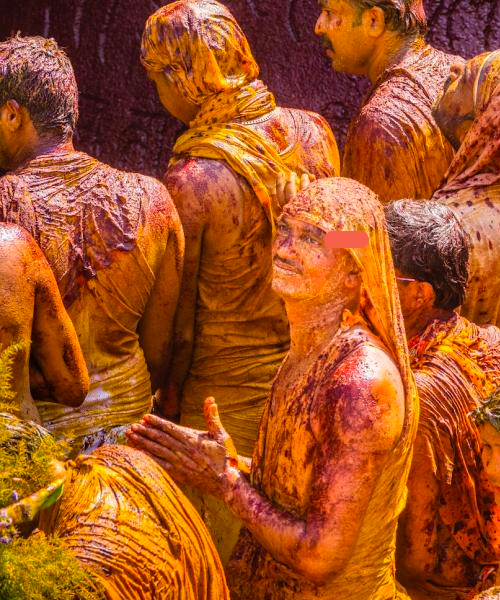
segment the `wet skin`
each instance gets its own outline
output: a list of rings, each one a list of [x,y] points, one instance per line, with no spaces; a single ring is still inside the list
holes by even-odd
[[[203,433],[176,425],[148,415],[129,432],[129,443],[153,455],[176,479],[206,490],[222,498],[236,516],[242,520],[258,542],[278,560],[309,580],[319,584],[325,583],[344,568],[352,554],[369,500],[384,463],[400,437],[404,418],[404,394],[399,373],[394,363],[381,348],[361,345],[340,363],[330,389],[325,389],[310,417],[313,433],[320,448],[311,486],[310,506],[304,519],[300,519],[276,506],[250,485],[238,467],[234,454],[230,450],[212,398],[205,405],[208,431]],[[271,402],[284,402],[289,382],[300,380],[321,360],[327,344],[337,332],[343,311],[348,306],[356,312],[361,284],[358,271],[348,252],[326,247],[321,240],[323,233],[298,219],[290,217],[280,221],[273,251],[273,287],[285,301],[291,329],[291,350],[274,385]],[[321,417],[330,402],[337,405],[334,420],[325,436],[325,424]],[[290,477],[302,477],[290,466]],[[356,524],[352,519],[353,514],[357,515]]]
[[[17,353],[14,365],[13,390],[16,394],[15,402],[18,406],[21,417],[39,420],[32,398],[78,407],[83,401],[90,385],[87,370],[74,328],[64,308],[54,276],[46,260],[32,238],[20,226],[0,224],[0,301],[3,308],[0,317],[0,342],[3,348],[19,341],[27,346],[25,351]]]

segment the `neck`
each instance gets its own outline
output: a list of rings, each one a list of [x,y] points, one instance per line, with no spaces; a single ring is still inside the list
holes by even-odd
[[[342,315],[346,308],[353,309],[344,298],[324,303],[306,301],[286,302],[286,308],[290,326],[290,347],[289,356],[293,359],[303,358],[314,351],[321,351],[324,345],[337,331],[341,323]]]
[[[21,147],[15,152],[11,162],[13,170],[21,167],[41,155],[72,151],[74,150],[74,148],[72,140],[63,141],[51,139],[38,138],[35,144]]]
[[[407,339],[409,340],[416,336],[422,335],[430,324],[435,320],[448,321],[453,315],[455,311],[446,309],[433,308],[424,314],[415,315],[412,319],[405,320],[405,327]]]
[[[420,38],[412,36],[408,38],[403,38],[392,32],[387,32],[385,38],[380,40],[379,44],[375,46],[368,65],[367,74],[372,84],[375,84],[384,71],[390,67],[401,62],[409,52],[411,52]]]

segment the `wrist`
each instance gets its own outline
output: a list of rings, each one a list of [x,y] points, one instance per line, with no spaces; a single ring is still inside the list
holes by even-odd
[[[233,502],[235,495],[243,476],[239,469],[233,466],[228,465],[221,476],[221,483],[222,497],[225,503],[229,505]]]

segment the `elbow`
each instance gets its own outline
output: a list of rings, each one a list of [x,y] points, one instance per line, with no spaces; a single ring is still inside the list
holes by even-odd
[[[63,398],[63,404],[70,407],[75,408],[80,407],[83,403],[89,391],[90,385],[89,376],[86,367],[85,370],[81,372],[77,378],[66,387],[66,389],[61,391],[61,398]]]

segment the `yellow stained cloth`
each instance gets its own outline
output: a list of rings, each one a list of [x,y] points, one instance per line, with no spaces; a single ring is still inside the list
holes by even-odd
[[[402,434],[397,444],[388,457],[369,502],[352,555],[345,567],[325,585],[317,586],[277,561],[257,543],[247,530],[243,530],[228,568],[228,575],[233,600],[304,600],[335,598],[339,600],[392,600],[409,598],[395,581],[394,566],[395,539],[398,519],[406,501],[406,482],[410,466],[412,445],[418,420],[418,402],[409,362],[399,299],[382,207],[373,193],[355,181],[339,178],[319,180],[285,207],[283,213],[316,225],[326,232],[331,230],[366,231],[370,243],[364,248],[349,250],[361,270],[363,303],[362,312],[364,318],[354,317],[346,311],[340,331],[333,336],[323,355],[299,381],[291,382],[285,402],[274,402],[272,413],[270,407],[277,392],[273,389],[263,417],[252,465],[252,483],[278,507],[300,519],[307,515],[314,481],[320,475],[315,471],[318,454],[326,448],[314,438],[309,420],[313,406],[315,418],[322,422],[326,436],[332,436],[332,408],[326,398],[336,385],[345,385],[345,379],[336,383],[336,372],[347,355],[362,345],[374,345],[385,349],[398,366],[405,391],[405,416]],[[331,447],[335,448],[336,440],[331,438]]]
[[[280,134],[287,144],[279,144],[271,135],[260,134],[244,123],[271,118],[276,105],[274,96],[259,79],[259,70],[244,34],[231,13],[223,4],[214,1],[182,0],[161,8],[148,19],[142,41],[141,59],[146,69],[163,73],[185,100],[200,107],[196,117],[175,144],[171,167],[183,159],[197,158],[223,161],[250,186],[255,195],[255,201],[244,200],[241,207],[241,234],[234,244],[223,249],[202,247],[198,275],[198,291],[192,361],[182,392],[181,424],[204,430],[203,399],[210,394],[216,398],[223,423],[241,454],[248,456],[252,454],[264,405],[276,372],[288,349],[289,331],[283,304],[271,289],[272,271],[270,247],[277,209],[273,207],[270,192],[279,173],[313,173],[316,177],[333,176],[339,173],[338,149],[331,130],[321,117],[304,111],[280,110]],[[224,561],[228,558],[238,534],[239,525],[224,504],[213,498],[190,492],[190,496],[208,525]]]
[[[40,527],[46,534],[59,536],[81,563],[98,576],[109,600],[229,600],[224,574],[216,551],[206,529],[197,513],[163,469],[151,458],[139,451],[125,446],[104,446],[91,455],[78,457],[74,462],[67,463],[67,476],[62,498],[50,509],[41,514]]]
[[[433,199],[439,200],[453,210],[470,236],[472,241],[471,274],[462,314],[473,322],[500,325],[500,218],[500,137],[498,133],[500,126],[500,51],[481,55],[468,61],[466,68],[469,73],[463,80],[471,82],[474,101],[475,118],[447,173],[444,184],[435,194]]]
[[[12,208],[21,205],[27,209],[17,210],[18,220],[33,236],[40,246],[53,270],[68,313],[75,327],[90,375],[90,391],[81,407],[75,408],[44,402],[37,403],[44,426],[57,437],[65,437],[72,440],[135,422],[149,410],[151,402],[151,382],[137,330],[155,281],[154,266],[163,255],[167,241],[156,234],[159,222],[166,220],[172,224],[172,235],[179,234],[178,217],[164,187],[152,179],[140,175],[118,171],[83,153],[68,151],[39,156],[18,170],[0,179],[1,220],[13,220]]]
[[[497,563],[497,549],[488,532],[495,513],[498,519],[499,509],[483,472],[478,466],[481,462],[481,441],[477,427],[469,414],[500,387],[500,331],[494,327],[480,327],[455,314],[447,321],[433,321],[421,335],[415,337],[409,342],[410,356],[420,398],[420,421],[417,435],[420,447],[427,450],[426,460],[433,465],[433,473],[438,483],[440,501],[435,515],[428,522],[429,531],[435,530],[435,548],[436,562],[434,567],[426,571],[426,581],[422,583],[426,591],[432,591],[432,596],[440,600],[454,600],[467,597],[480,579],[483,568]]]
[[[369,94],[359,114],[351,123],[344,153],[342,175],[358,180],[377,193],[382,202],[404,198],[429,199],[439,186],[453,157],[453,151],[433,118],[431,108],[442,90],[452,64],[461,61],[458,57],[446,54],[420,42],[413,46],[401,61],[390,65],[380,77]]]

